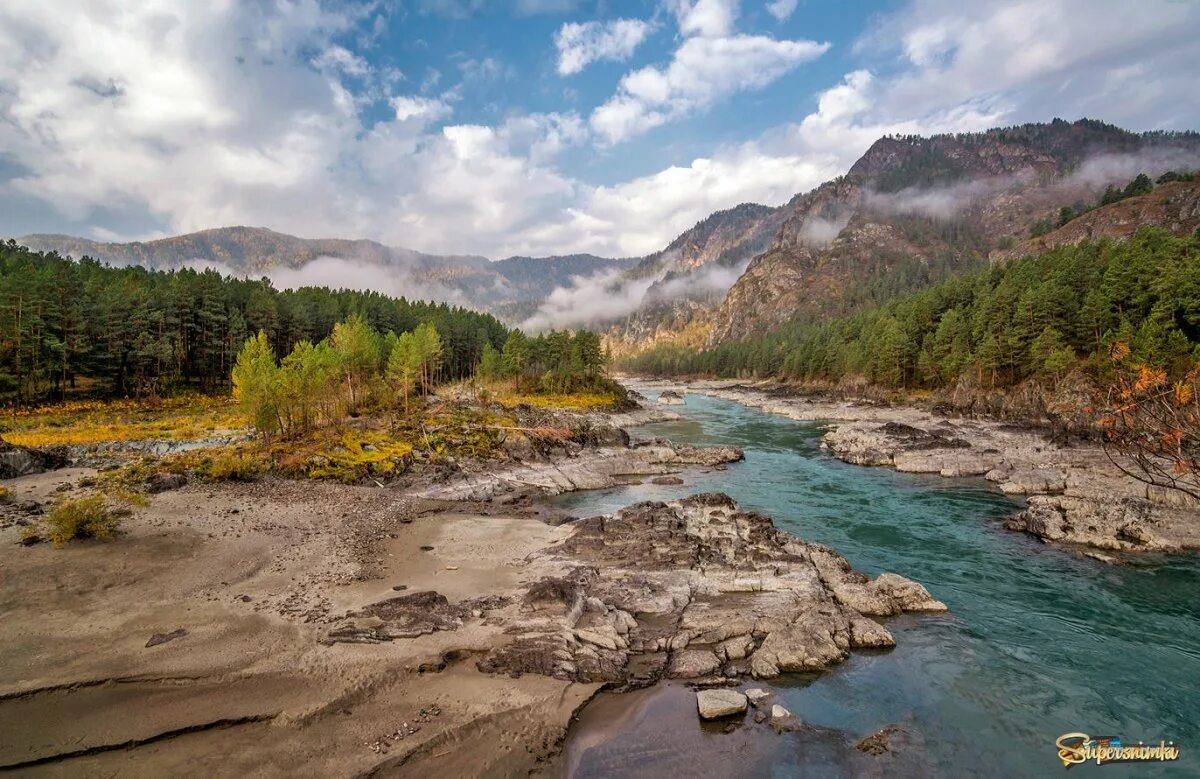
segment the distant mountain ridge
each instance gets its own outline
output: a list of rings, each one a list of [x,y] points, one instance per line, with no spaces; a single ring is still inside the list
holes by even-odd
[[[582,254],[542,258],[514,257],[494,262],[478,255],[433,255],[362,239],[304,239],[263,228],[238,226],[212,229],[145,242],[107,243],[63,235],[37,234],[20,237],[16,241],[36,251],[53,251],[76,258],[87,256],[115,265],[136,265],[163,270],[205,264],[240,275],[259,277],[281,269],[299,271],[322,258],[336,258],[394,271],[410,281],[418,295],[443,288],[446,298],[498,314],[508,309],[535,306],[556,287],[568,284],[573,277],[633,267],[635,260],[611,259]]]

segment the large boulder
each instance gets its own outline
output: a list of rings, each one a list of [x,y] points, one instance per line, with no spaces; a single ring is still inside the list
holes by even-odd
[[[15,445],[0,439],[0,479],[8,479],[65,467],[69,461],[64,447],[54,447],[42,449],[35,449]]]
[[[747,697],[743,693],[730,689],[711,689],[709,690],[702,690],[696,693],[698,711],[701,718],[707,720],[717,719],[742,713],[746,711],[748,704]]]

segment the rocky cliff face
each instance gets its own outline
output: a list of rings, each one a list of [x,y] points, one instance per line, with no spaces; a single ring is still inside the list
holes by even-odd
[[[612,324],[605,335],[615,354],[626,354],[667,341],[699,349],[708,341],[711,319],[731,285],[751,259],[767,249],[787,215],[785,208],[771,208],[756,204],[742,204],[732,209],[717,212],[682,234],[663,250],[644,258],[627,274],[631,278],[655,278],[638,309],[623,320]]]
[[[1011,249],[993,251],[992,260],[1003,260],[1046,251],[1061,246],[1103,239],[1122,240],[1129,238],[1143,225],[1158,225],[1179,234],[1191,233],[1200,228],[1200,180],[1165,183],[1157,187],[1151,193],[1126,199],[1091,211],[1066,223],[1046,235],[1021,241]]]
[[[739,340],[780,325],[796,315],[830,316],[875,303],[988,261],[1098,237],[1127,238],[1139,225],[1157,224],[1182,232],[1194,230],[1198,220],[1194,183],[1164,184],[1151,194],[1096,209],[1041,238],[1028,241],[1032,225],[1041,220],[1054,222],[1063,206],[1095,203],[1109,183],[1123,185],[1139,171],[1155,175],[1172,166],[1200,163],[1200,135],[1133,134],[1110,126],[1085,120],[1008,128],[978,134],[880,139],[843,176],[789,202],[779,230],[768,249],[753,260],[708,321],[707,345]]]

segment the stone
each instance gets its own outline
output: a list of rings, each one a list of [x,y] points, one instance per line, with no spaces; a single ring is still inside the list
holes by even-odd
[[[706,676],[715,672],[720,668],[721,663],[714,653],[708,650],[685,649],[674,653],[670,661],[668,675],[677,678],[692,678]]]
[[[146,649],[156,646],[184,637],[188,634],[187,629],[179,628],[169,633],[156,633],[152,635],[145,645]]]
[[[781,731],[786,731],[794,729],[799,723],[795,715],[783,706],[779,704],[775,704],[771,706],[770,718],[770,722],[772,726]]]
[[[866,617],[852,617],[850,621],[851,645],[855,648],[889,648],[895,646],[895,640],[889,631],[877,622]]]
[[[67,451],[65,447],[49,447],[37,449],[18,446],[0,439],[0,479],[8,479],[65,467],[68,463]]]
[[[878,757],[892,750],[891,740],[894,736],[904,732],[900,727],[894,726],[887,726],[859,740],[854,747],[865,754]]]
[[[867,617],[944,609],[920,584],[887,573],[872,580],[852,569],[845,559],[825,547],[805,542],[775,528],[769,517],[741,510],[727,494],[704,493],[672,501],[633,504],[609,516],[577,519],[559,542],[527,557],[524,565],[555,574],[530,577],[516,613],[497,615],[511,639],[476,661],[479,670],[489,673],[542,673],[559,679],[624,687],[649,685],[663,678],[706,679],[770,678],[786,672],[820,672],[844,660],[853,649],[887,647],[895,643],[888,630]]]
[[[659,404],[666,405],[685,405],[686,401],[680,394],[672,390],[665,390],[660,393],[657,401]]]
[[[187,484],[187,478],[182,474],[163,472],[157,472],[149,476],[145,482],[145,486],[148,492],[154,494],[181,488]]]
[[[742,713],[747,710],[747,699],[745,695],[735,690],[727,689],[711,689],[698,691],[696,695],[698,711],[701,718],[707,720],[717,719]]]
[[[682,478],[675,476],[659,476],[651,479],[652,484],[664,486],[675,486],[684,484],[684,480]]]
[[[762,688],[752,688],[745,691],[748,700],[751,705],[758,707],[760,703],[771,697],[772,693]]]

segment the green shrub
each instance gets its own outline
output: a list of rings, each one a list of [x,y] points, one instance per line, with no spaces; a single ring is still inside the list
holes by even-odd
[[[0,504],[13,502],[14,498],[14,494],[12,490],[4,486],[0,486]]]
[[[107,540],[117,536],[119,521],[119,514],[108,506],[103,494],[94,494],[82,498],[62,500],[52,507],[45,520],[48,530],[48,538],[57,546],[74,539],[94,538]]]

